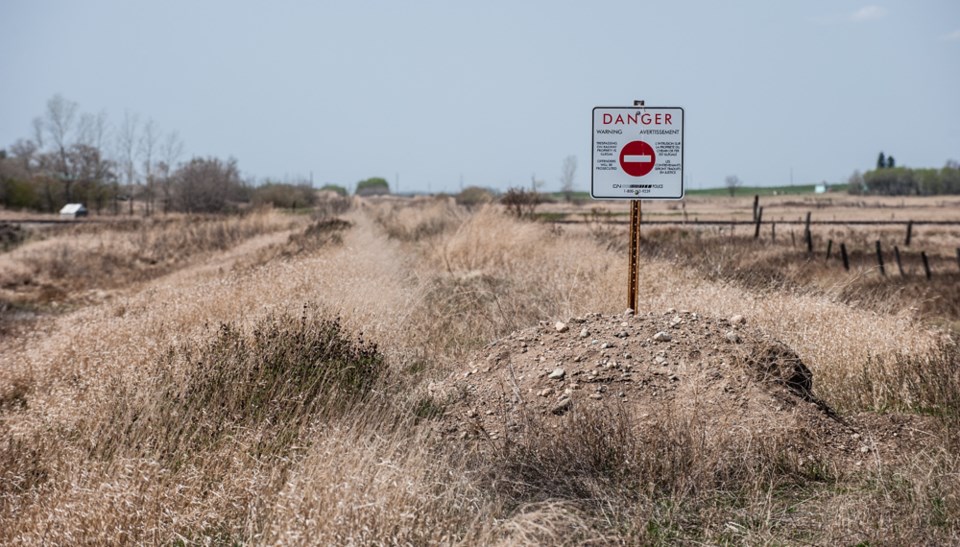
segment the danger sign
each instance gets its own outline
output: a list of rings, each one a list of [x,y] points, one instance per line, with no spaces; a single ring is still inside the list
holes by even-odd
[[[684,110],[678,107],[597,107],[593,109],[593,130],[591,194],[594,199],[680,199],[683,195],[683,134]]]

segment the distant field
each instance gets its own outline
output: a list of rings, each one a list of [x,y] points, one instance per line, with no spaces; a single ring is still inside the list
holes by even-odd
[[[766,186],[744,186],[736,189],[735,195],[741,196],[746,195],[774,196],[785,195],[814,194],[816,185],[812,184],[806,185]],[[723,187],[718,188],[693,189],[687,188],[685,194],[691,196],[730,196],[729,188]],[[840,193],[847,193],[848,184],[829,185],[829,193],[833,194]]]
[[[748,195],[773,196],[811,194],[815,194],[815,184],[807,184],[805,185],[765,186],[745,186],[737,189],[735,195],[740,197]],[[694,189],[688,187],[685,191],[685,196],[730,196],[729,190],[725,187]],[[847,184],[830,184],[828,195],[846,194],[848,186]],[[591,200],[590,192],[574,192],[571,196],[573,200]],[[553,192],[548,194],[555,201],[563,201],[566,196],[561,192]]]

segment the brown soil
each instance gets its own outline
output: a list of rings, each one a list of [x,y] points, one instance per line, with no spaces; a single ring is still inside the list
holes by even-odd
[[[746,324],[740,316],[727,319],[706,318],[688,311],[669,310],[661,314],[588,315],[557,324],[546,323],[514,333],[489,345],[462,369],[436,388],[453,400],[446,431],[462,438],[497,439],[507,434],[520,434],[526,419],[534,415],[550,426],[561,428],[566,414],[614,406],[630,414],[642,431],[647,425],[652,432],[667,414],[679,419],[674,422],[696,425],[710,441],[719,439],[751,442],[771,438],[781,439],[778,445],[795,458],[826,458],[845,468],[868,462],[894,460],[910,443],[931,435],[931,421],[916,417],[864,415],[845,420],[813,395],[813,376],[793,350]]]

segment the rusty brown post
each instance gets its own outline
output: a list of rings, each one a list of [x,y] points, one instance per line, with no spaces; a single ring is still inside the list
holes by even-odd
[[[628,274],[628,308],[637,311],[638,267],[639,261],[640,237],[641,211],[641,200],[631,200],[630,225],[630,240]]]
[[[878,239],[876,242],[876,252],[879,271],[882,276],[885,276],[885,269],[883,259],[881,245],[881,243]]]

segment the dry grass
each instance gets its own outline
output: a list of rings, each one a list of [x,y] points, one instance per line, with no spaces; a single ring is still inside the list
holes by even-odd
[[[624,409],[569,415],[561,428],[549,427],[531,415],[521,434],[477,447],[443,436],[444,397],[430,388],[489,340],[517,328],[588,312],[621,312],[626,270],[622,253],[586,233],[513,220],[490,207],[471,214],[444,201],[409,209],[387,203],[348,215],[349,225],[333,231],[308,227],[310,219],[264,218],[251,227],[189,228],[182,224],[110,233],[60,234],[2,255],[5,280],[28,274],[52,285],[62,257],[100,253],[117,262],[115,276],[60,287],[69,299],[80,289],[123,286],[113,297],[36,319],[36,328],[0,339],[0,544],[551,544],[617,543],[940,544],[960,541],[960,443],[956,435],[960,385],[957,348],[932,329],[906,290],[899,300],[872,296],[880,282],[864,273],[839,282],[833,271],[784,259],[777,275],[762,265],[783,251],[701,234],[684,241],[674,233],[661,234],[642,268],[642,302],[651,309],[686,308],[712,316],[740,315],[794,348],[814,373],[814,392],[846,415],[874,409],[925,413],[947,426],[894,462],[879,461],[860,470],[845,469],[827,456],[803,463],[784,456],[785,437],[775,430],[746,437],[707,431],[695,411],[667,408],[644,428]],[[142,257],[154,257],[166,269],[136,273]],[[693,249],[722,249],[722,259],[698,258]],[[106,276],[103,257],[91,267]]]
[[[106,291],[155,278],[181,267],[203,254],[225,250],[255,237],[291,229],[303,224],[304,220],[270,211],[264,211],[240,217],[196,217],[176,216],[109,222],[98,224],[84,223],[48,229],[38,237],[12,251],[0,255],[0,297],[23,306],[44,307],[52,303],[59,305],[102,295]]]

